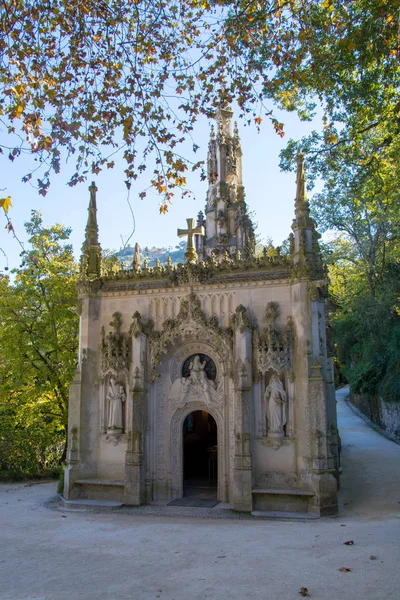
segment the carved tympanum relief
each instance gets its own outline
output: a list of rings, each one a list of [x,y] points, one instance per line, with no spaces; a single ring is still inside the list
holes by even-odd
[[[189,362],[186,368],[185,376],[181,376],[174,381],[171,388],[168,399],[169,406],[175,410],[183,406],[188,402],[199,401],[203,401],[208,408],[212,406],[220,406],[223,401],[223,384],[222,380],[217,384],[209,375],[216,371],[214,363],[210,357],[206,356],[202,360],[199,354],[189,357]]]

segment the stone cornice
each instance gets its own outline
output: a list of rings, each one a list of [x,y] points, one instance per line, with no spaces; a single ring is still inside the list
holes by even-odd
[[[175,293],[189,292],[192,290],[199,292],[213,290],[217,291],[221,289],[221,284],[230,289],[245,288],[250,288],[281,285],[291,285],[291,280],[280,272],[277,278],[265,277],[265,274],[260,274],[257,278],[253,277],[235,277],[217,278],[211,282],[171,286],[168,281],[161,281],[136,284],[132,281],[120,282],[107,281],[102,283],[99,295],[103,296],[108,295],[150,295],[162,293]]]
[[[215,285],[240,283],[265,282],[289,279],[289,264],[267,269],[255,268],[250,266],[245,270],[237,271],[230,269],[226,271],[218,266],[214,269],[203,268],[196,265],[189,265],[179,266],[175,269],[171,269],[171,273],[167,273],[167,268],[163,274],[148,273],[147,277],[143,274],[137,278],[133,271],[118,272],[114,275],[104,276],[99,281],[101,292],[130,290],[139,292],[144,290],[165,289],[169,290],[196,287],[204,287],[209,288]]]

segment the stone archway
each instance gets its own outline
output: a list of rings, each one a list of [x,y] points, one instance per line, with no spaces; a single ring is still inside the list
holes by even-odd
[[[217,430],[218,464],[217,499],[221,501],[227,501],[226,494],[227,466],[227,446],[223,419],[220,411],[215,408],[211,409],[203,402],[197,401],[193,401],[175,411],[171,420],[170,436],[171,444],[170,484],[171,498],[179,498],[183,496],[183,425],[185,420],[188,415],[195,411],[204,411],[210,414],[216,422]]]
[[[184,420],[182,433],[183,437],[183,480],[184,496],[208,497],[212,498],[216,497],[217,491],[218,471],[217,467],[218,451],[218,435],[217,426],[215,420],[208,411],[200,411],[196,410],[191,412]]]

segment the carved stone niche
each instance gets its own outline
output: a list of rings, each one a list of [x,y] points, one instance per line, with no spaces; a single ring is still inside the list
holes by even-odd
[[[124,436],[126,430],[127,414],[127,396],[129,388],[129,383],[128,370],[118,372],[110,370],[102,376],[101,411],[101,432],[106,435],[106,441],[117,445]]]
[[[289,418],[289,396],[287,391],[284,386],[284,375],[271,370],[265,376],[265,387],[263,397],[266,425],[267,437],[276,440],[281,440],[286,436],[287,426]]]

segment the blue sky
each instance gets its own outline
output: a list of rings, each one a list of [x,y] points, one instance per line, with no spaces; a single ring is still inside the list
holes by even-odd
[[[45,225],[51,225],[57,222],[72,227],[71,243],[78,259],[84,235],[89,197],[88,187],[93,178],[98,188],[97,199],[100,242],[104,249],[120,249],[122,237],[125,241],[133,229],[132,217],[127,201],[123,160],[117,154],[114,158],[116,166],[71,189],[66,183],[73,169],[68,165],[62,165],[61,174],[53,176],[52,183],[45,199],[30,184],[22,183],[21,178],[34,163],[32,157],[19,158],[12,163],[2,154],[1,197],[11,195],[13,204],[9,214],[18,237],[26,240],[23,224],[30,218],[31,209],[41,210]],[[288,236],[293,217],[295,192],[295,173],[282,173],[279,168],[279,153],[290,138],[298,139],[320,125],[318,118],[312,123],[303,123],[293,114],[281,114],[286,134],[284,138],[279,137],[266,119],[262,124],[261,132],[257,133],[255,126],[244,127],[242,120],[238,120],[243,153],[243,178],[249,210],[254,213],[254,220],[258,225],[257,233],[264,242],[269,236],[277,246]],[[135,232],[130,243],[138,242],[142,246],[175,246],[180,241],[176,234],[177,228],[186,226],[186,218],[196,217],[199,210],[204,210],[207,182],[201,182],[199,171],[188,175],[188,186],[193,192],[193,199],[175,197],[167,215],[159,215],[159,197],[151,192],[142,201],[138,194],[149,182],[152,169],[150,165],[141,179],[133,184],[130,195],[130,200],[135,217]],[[11,234],[0,228],[0,246],[7,255],[10,269],[19,265],[21,249]],[[211,123],[202,117],[193,133],[193,139],[200,146],[194,160],[206,159],[209,132]],[[0,252],[0,273],[6,265],[6,260]]]

